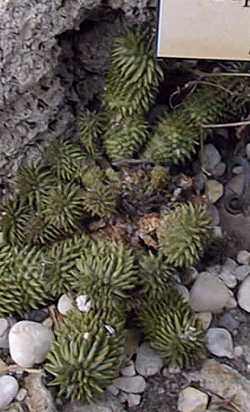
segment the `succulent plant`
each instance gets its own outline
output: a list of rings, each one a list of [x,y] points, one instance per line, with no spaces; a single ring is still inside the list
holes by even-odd
[[[83,215],[82,197],[82,193],[79,185],[72,183],[59,183],[56,187],[52,187],[44,197],[41,209],[41,211],[46,220],[47,223],[54,226],[58,229],[67,232],[71,232],[75,230],[79,227],[80,220]]]
[[[139,260],[139,282],[141,289],[140,294],[148,299],[153,301],[157,299],[159,300],[168,294],[169,289],[173,284],[175,280],[175,270],[166,262],[166,258],[160,254],[156,255],[150,252],[142,256]]]
[[[147,299],[143,302],[138,315],[140,321],[146,338],[154,349],[159,352],[164,361],[172,366],[176,366],[180,367],[187,366],[193,363],[204,356],[205,352],[204,331],[187,302],[173,290],[164,297],[156,300]]]
[[[205,245],[209,238],[211,221],[205,206],[199,205],[194,205],[190,202],[186,204],[180,204],[174,210],[162,217],[159,229],[159,237],[160,249],[163,255],[166,256],[166,261],[171,265],[178,267],[186,267],[194,265],[199,259],[203,251]]]
[[[0,228],[3,234],[3,240],[13,246],[22,246],[24,243],[26,234],[26,230],[29,220],[31,217],[31,212],[26,203],[17,196],[16,197],[5,200],[1,207],[0,222]]]
[[[170,176],[166,168],[162,166],[158,165],[157,165],[155,166],[154,166],[151,172],[150,180],[150,184],[153,190],[159,190],[157,191],[165,190],[167,186],[170,181]]]
[[[37,248],[25,246],[22,250],[12,249],[11,262],[0,274],[1,278],[0,287],[0,316],[4,316],[16,313],[20,315],[24,314],[26,311],[38,308],[46,304],[50,296],[45,277],[45,260],[43,252]]]
[[[137,284],[137,274],[134,256],[131,249],[122,244],[109,241],[98,241],[91,243],[90,248],[77,261],[78,272],[74,288],[81,294],[88,296],[95,306],[100,306],[104,300],[108,300],[112,306],[119,307],[121,302],[129,298],[130,292],[134,289]]]
[[[101,395],[107,387],[117,377],[123,356],[124,350],[124,323],[120,316],[113,312],[109,313],[106,310],[102,311],[90,312],[84,314],[78,311],[72,311],[65,317],[63,322],[56,332],[56,339],[48,356],[46,367],[47,371],[55,377],[51,384],[60,387],[59,396],[63,394],[67,399],[86,401],[92,401],[97,396]]]
[[[105,117],[103,113],[92,112],[87,110],[79,115],[79,122],[80,138],[83,145],[87,153],[93,157],[100,157],[100,139],[102,134],[104,130],[105,122]]]
[[[84,211],[94,217],[106,218],[110,218],[114,214],[116,213],[117,199],[117,193],[113,189],[113,188],[101,182],[97,182],[94,186],[90,188],[90,187],[85,190],[82,195],[82,206]]]
[[[147,112],[155,97],[160,82],[163,78],[163,73],[159,64],[156,59],[152,44],[153,36],[145,31],[131,31],[124,36],[116,39],[112,53],[112,64],[107,79],[107,85],[104,100],[104,104],[107,110],[119,117],[126,117],[138,113]]]
[[[86,154],[83,150],[80,145],[76,143],[72,143],[68,141],[61,141],[57,142],[54,142],[45,150],[44,155],[44,160],[46,164],[51,170],[57,178],[57,179],[67,181],[73,181],[86,158]]]
[[[128,159],[138,152],[138,151],[145,143],[147,139],[147,126],[144,120],[138,116],[136,117],[129,117],[118,122],[111,123],[110,128],[106,132],[104,138],[104,143],[106,152],[109,158],[113,161],[124,159]]]

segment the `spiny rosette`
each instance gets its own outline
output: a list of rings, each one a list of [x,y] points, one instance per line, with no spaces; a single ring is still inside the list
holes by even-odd
[[[17,314],[22,315],[27,311],[38,308],[46,304],[50,296],[45,277],[45,257],[43,251],[34,247],[30,247],[26,246],[21,250],[12,247],[12,252],[11,261],[9,265],[5,267],[4,273],[1,273],[0,292],[0,316],[4,316],[17,313]]]
[[[150,252],[141,256],[139,260],[139,272],[138,270],[139,277],[140,291],[141,295],[148,298],[153,300],[158,299],[165,296],[171,286],[175,281],[175,277],[176,271],[166,262],[166,258],[161,254],[155,255]]]
[[[161,253],[166,256],[166,261],[171,265],[178,267],[189,267],[197,263],[202,254],[210,235],[211,220],[209,215],[205,206],[189,202],[189,203],[177,205],[175,209],[167,214],[162,216],[158,232],[160,248]]]
[[[128,159],[134,156],[146,142],[148,136],[147,125],[143,118],[136,116],[138,117],[129,117],[120,121],[111,123],[109,127],[104,136],[104,144],[106,152],[109,158],[113,161]]]
[[[116,209],[118,200],[118,195],[114,189],[106,184],[101,182],[97,182],[93,187],[89,187],[84,190],[82,197],[82,206],[84,211],[94,217],[104,218],[108,219],[116,213]]]
[[[87,110],[79,115],[79,121],[78,121],[80,133],[80,139],[87,153],[93,157],[96,158],[100,157],[101,152],[100,150],[101,136],[104,130],[105,126],[106,116],[102,113],[92,112]]]
[[[56,331],[56,339],[47,358],[47,362],[45,366],[46,370],[55,377],[51,384],[59,387],[59,395],[72,400],[91,401],[104,392],[104,391],[118,375],[120,366],[124,356],[124,342],[125,338],[124,329],[124,321],[113,310],[111,314],[106,311],[90,311],[84,314],[76,310],[70,312]]]
[[[21,197],[17,196],[12,198],[6,199],[1,206],[0,217],[0,228],[5,242],[13,246],[21,246],[24,244],[26,235],[26,230],[30,219],[32,215],[30,209],[27,205],[24,200],[19,198]]]
[[[108,111],[115,113],[120,116],[125,117],[138,113],[147,112],[155,98],[159,85],[163,78],[163,72],[155,56],[154,48],[152,47],[153,37],[151,33],[145,31],[131,31],[122,37],[116,39],[113,48],[111,60],[111,68],[108,74],[106,92],[104,98],[104,104]]]
[[[161,356],[168,365],[180,367],[191,365],[196,361],[204,357],[205,351],[205,335],[199,321],[196,317],[188,303],[179,295],[173,290],[163,298],[155,300],[147,299],[142,303],[138,316],[142,326],[146,338],[150,344]]]
[[[137,284],[137,268],[135,262],[135,258],[131,249],[121,243],[117,243],[110,241],[93,241],[87,251],[80,258],[77,262],[78,272],[74,288],[80,294],[87,295],[94,304],[98,306],[104,299],[109,299],[113,306],[118,306],[125,300],[129,298],[130,292],[134,289]]]

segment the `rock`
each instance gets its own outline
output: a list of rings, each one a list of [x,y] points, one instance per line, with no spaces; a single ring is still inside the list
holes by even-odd
[[[202,272],[196,280],[190,291],[190,304],[193,310],[197,312],[207,312],[218,313],[223,310],[227,304],[230,298],[230,294],[227,288],[221,280],[210,274],[206,272]]]
[[[236,262],[234,262],[236,261],[230,258],[227,258],[221,269],[221,271],[228,271],[233,273],[237,268],[238,266]]]
[[[250,273],[250,265],[241,265],[243,266],[238,266],[234,273],[236,278],[239,282],[242,282]]]
[[[224,162],[220,162],[220,164],[219,162],[215,168],[214,168],[213,172],[213,176],[216,177],[222,177],[224,174],[226,170],[226,164]]]
[[[232,337],[230,333],[225,329],[221,328],[210,328],[207,333],[206,335],[207,341],[207,347],[210,352],[211,353],[219,357],[224,357],[233,358],[233,355],[234,351]]]
[[[248,159],[250,159],[250,146],[249,142],[246,146],[246,154]]]
[[[209,201],[213,204],[217,202],[222,196],[223,194],[224,188],[222,184],[215,180],[208,180],[207,183],[207,193]]]
[[[146,385],[145,379],[141,376],[135,376],[133,377],[120,377],[114,380],[113,384],[119,389],[127,393],[141,393],[145,391]]]
[[[89,312],[89,311],[91,307],[91,302],[87,295],[81,295],[76,297],[76,304],[78,308],[81,312]]]
[[[133,394],[129,393],[127,397],[128,407],[131,408],[135,406],[138,406],[140,404],[141,400],[141,396],[138,394]]]
[[[28,392],[24,402],[29,412],[57,412],[52,396],[49,390],[45,386],[42,380],[42,372],[40,373],[31,373],[26,377],[24,379],[24,389]]]
[[[208,395],[204,392],[202,392],[192,387],[187,387],[180,392],[178,400],[178,411],[181,412],[205,412],[207,408],[208,404]]]
[[[241,346],[236,346],[234,349],[234,357],[241,357],[243,355],[244,351],[243,347]]]
[[[80,402],[76,401],[70,402],[65,405],[62,412],[126,412],[126,411],[121,404],[118,399],[113,396],[109,394],[108,395],[106,394],[105,396],[91,404],[84,404]]]
[[[5,375],[0,377],[0,410],[6,407],[13,401],[17,394],[19,388],[17,380],[13,377],[8,375]]]
[[[232,172],[233,174],[238,175],[243,173],[243,167],[241,166],[235,166],[234,168],[233,166]]]
[[[239,306],[246,311],[250,313],[250,276],[247,276],[241,284],[238,291],[237,297]]]
[[[208,206],[208,212],[212,220],[212,225],[214,226],[218,226],[220,222],[220,218],[218,209],[212,204]]]
[[[160,371],[163,366],[163,362],[161,358],[158,353],[151,348],[147,343],[143,343],[139,348],[137,354],[135,365],[136,371],[141,375],[145,377],[149,376],[154,375],[160,372]]]
[[[200,381],[200,385],[206,390],[214,392],[224,399],[228,400],[233,399],[234,404],[235,404],[240,412],[249,412],[250,398],[250,381],[244,377],[237,371],[231,367],[224,364],[221,364],[215,360],[207,360],[203,365],[201,371],[197,374],[196,379]]]
[[[53,341],[53,335],[52,331],[48,328],[38,323],[30,321],[21,321],[12,326],[9,335],[9,340],[10,354],[14,362],[23,368],[27,368],[31,367],[35,364],[40,363],[44,361]]]
[[[204,145],[204,146],[202,154],[202,165],[204,169],[210,173],[214,173],[213,172],[216,166],[220,163],[221,159],[221,156],[219,152],[214,145],[210,144]]]
[[[218,320],[218,326],[222,327],[226,329],[232,333],[238,328],[240,324],[239,320],[235,319],[235,318],[232,313],[228,312],[225,312]]]
[[[133,361],[130,361],[128,365],[125,367],[121,369],[121,373],[124,377],[125,376],[129,377],[134,376],[136,375],[135,366]]]
[[[242,250],[238,252],[237,257],[237,261],[239,264],[246,265],[250,265],[250,253],[246,250]]]
[[[116,396],[118,395],[120,391],[119,390],[116,386],[115,388],[115,385],[112,384],[107,387],[107,391],[113,395]]]
[[[25,388],[21,388],[18,393],[16,397],[16,400],[19,402],[25,401],[24,400],[26,397],[28,393],[26,389]]]
[[[237,286],[237,280],[235,276],[232,272],[226,270],[222,270],[222,271],[219,275],[219,277],[224,283],[228,288],[233,289]]]
[[[231,295],[230,298],[227,303],[225,307],[226,310],[230,310],[236,308],[237,308],[237,302],[235,298],[233,298],[235,297]]]
[[[65,315],[69,310],[73,309],[73,301],[68,295],[64,294],[59,298],[57,305],[57,310],[63,315]]]
[[[8,320],[4,318],[0,318],[0,348],[8,348],[9,346],[8,336],[10,327],[9,324]]]
[[[204,330],[207,330],[209,327],[211,323],[212,319],[212,313],[208,312],[202,312],[200,313],[196,313],[196,317],[201,323]]]

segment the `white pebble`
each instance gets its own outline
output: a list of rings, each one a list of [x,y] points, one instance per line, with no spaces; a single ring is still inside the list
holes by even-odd
[[[45,359],[51,347],[54,337],[52,331],[48,328],[36,322],[30,321],[20,321],[13,326],[10,331],[9,336],[9,340],[10,354],[13,361],[23,368],[27,368],[31,367],[35,364],[42,363]]]
[[[204,392],[198,390],[192,387],[187,387],[180,392],[178,402],[178,411],[181,412],[205,412],[207,408],[208,402],[208,395]]]
[[[59,298],[57,305],[57,309],[62,315],[66,315],[66,313],[72,309],[73,309],[73,301],[68,295],[64,294]]]
[[[230,271],[226,269],[224,269],[219,275],[219,277],[224,283],[228,288],[233,289],[237,286],[237,280],[234,274]]]
[[[87,295],[81,295],[76,298],[76,304],[78,308],[81,312],[89,312],[89,311],[91,308],[91,302]]]
[[[113,384],[119,389],[127,393],[141,393],[145,391],[146,385],[145,379],[141,376],[135,376],[133,377],[120,377],[114,380]]]
[[[248,265],[243,264],[245,265],[238,266],[234,273],[238,281],[241,282],[250,274],[250,265],[246,264]]]
[[[227,357],[231,359],[233,358],[234,351],[233,344],[232,336],[231,335],[226,329],[222,328],[213,328],[209,329],[206,336],[207,338],[207,345],[209,352],[219,357]]]
[[[124,376],[135,376],[136,374],[134,363],[133,361],[130,361],[128,365],[125,367],[121,369],[121,374]]]
[[[5,375],[0,377],[0,409],[6,408],[14,399],[16,397],[19,388],[17,380],[13,377],[8,375]]]
[[[139,348],[138,351],[135,364],[136,370],[140,375],[145,376],[145,377],[154,375],[158,373],[161,369],[163,365],[163,362],[161,358],[157,352],[150,347],[147,343],[143,343]]]
[[[239,306],[246,311],[250,313],[250,276],[247,276],[241,284],[239,288],[237,297]]]
[[[24,400],[26,397],[28,393],[28,392],[25,388],[21,388],[17,394],[16,399],[19,402],[25,401]]]
[[[238,252],[237,257],[237,261],[239,264],[248,265],[250,264],[250,253],[246,250],[242,250]]]
[[[242,346],[236,346],[234,349],[234,357],[238,358],[242,356],[243,354],[243,350]]]

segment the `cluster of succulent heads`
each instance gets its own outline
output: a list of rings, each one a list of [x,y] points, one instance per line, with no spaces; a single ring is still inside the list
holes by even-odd
[[[79,116],[79,133],[70,140],[53,143],[47,147],[39,161],[23,165],[17,173],[13,194],[6,199],[1,208],[0,281],[0,316],[14,315],[18,316],[56,301],[63,294],[68,294],[74,302],[73,307],[55,329],[55,341],[45,364],[52,384],[57,386],[60,394],[68,399],[92,400],[106,389],[118,375],[120,367],[126,362],[125,347],[130,318],[135,317],[150,345],[157,350],[168,365],[187,366],[205,354],[204,332],[189,304],[179,293],[177,286],[182,269],[195,265],[199,260],[209,239],[211,222],[206,209],[202,204],[182,203],[164,209],[156,235],[159,250],[151,250],[145,245],[137,248],[127,242],[94,238],[88,229],[90,222],[107,222],[129,212],[124,205],[130,200],[135,206],[161,195],[166,204],[168,179],[166,166],[183,162],[191,157],[195,151],[199,141],[201,123],[215,122],[228,115],[229,97],[206,85],[198,86],[176,110],[168,110],[152,125],[149,121],[149,114],[155,102],[160,85],[164,77],[164,71],[155,56],[151,33],[133,30],[114,41],[110,68],[99,112],[86,111]],[[138,185],[133,191],[126,180],[121,181],[122,162],[133,159],[148,161],[151,166],[145,179],[143,188]],[[75,304],[80,299],[82,304]]]

